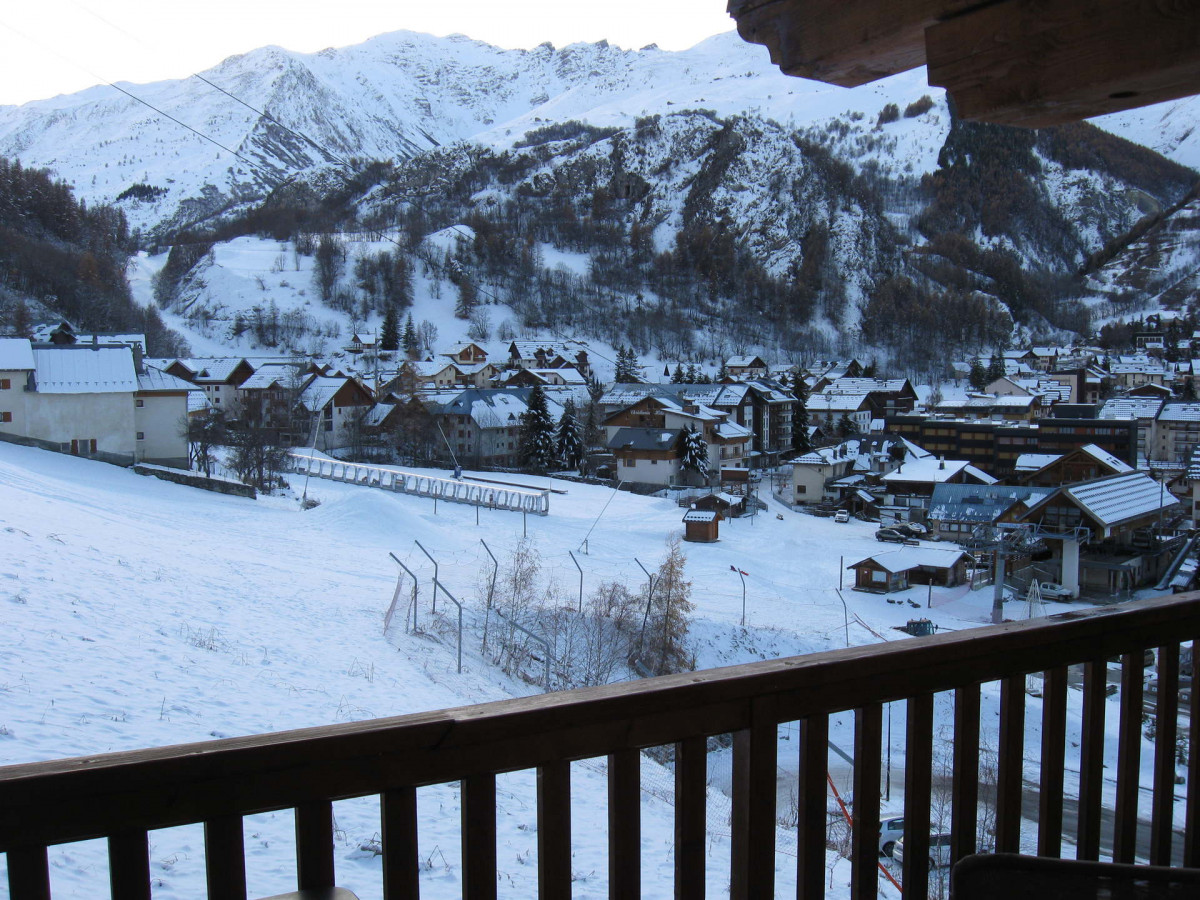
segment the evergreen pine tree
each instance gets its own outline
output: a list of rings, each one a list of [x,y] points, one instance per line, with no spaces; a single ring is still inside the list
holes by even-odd
[[[400,339],[397,314],[394,306],[389,306],[385,314],[380,341],[380,349],[386,351],[395,351],[399,349]]]
[[[987,372],[988,383],[993,382],[1005,376],[1005,366],[999,350],[993,352],[988,365]]]
[[[983,391],[989,382],[987,370],[977,356],[972,362],[968,378],[970,385],[977,391]]]
[[[583,447],[580,437],[574,401],[568,398],[558,425],[557,442],[557,455],[565,467],[574,469],[578,467],[583,457]]]
[[[683,471],[696,473],[704,483],[708,482],[708,445],[699,431],[693,426],[689,426],[684,432],[683,436],[682,455],[680,464]]]
[[[719,371],[716,378],[717,381],[723,383],[727,381],[730,377],[725,361],[722,361]]]
[[[696,366],[694,363],[689,365],[685,378],[686,383],[693,384],[698,383],[698,371]]]
[[[402,345],[407,355],[411,358],[417,354],[419,343],[411,312],[406,318],[402,339]]]
[[[683,383],[685,377],[682,365],[677,363],[677,365],[671,377],[671,382],[677,384]]]
[[[797,374],[792,390],[796,400],[792,419],[793,435],[793,447],[801,453],[806,453],[812,449],[808,432],[809,424],[809,416],[807,408],[807,392],[802,378]]]
[[[837,430],[839,437],[846,438],[854,434],[858,433],[858,429],[853,420],[849,417],[848,413],[843,413],[839,419],[837,425]]]
[[[556,452],[555,429],[554,422],[549,412],[545,394],[540,385],[534,384],[527,399],[527,411],[521,414],[518,455],[522,466],[536,473],[545,473],[553,466]]]

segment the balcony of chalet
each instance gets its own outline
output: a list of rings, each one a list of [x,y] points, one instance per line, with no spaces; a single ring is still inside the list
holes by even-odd
[[[381,865],[376,895],[395,900],[420,896],[416,790],[455,781],[461,788],[462,896],[497,897],[497,775],[536,770],[538,897],[572,896],[571,761],[607,758],[608,896],[642,897],[640,752],[665,745],[674,749],[674,896],[705,897],[707,739],[732,734],[733,769],[729,893],[734,898],[776,897],[776,865],[795,866],[797,897],[826,897],[830,823],[827,778],[831,716],[854,719],[853,798],[849,850],[852,898],[875,898],[884,878],[896,878],[908,898],[925,898],[942,870],[929,871],[932,796],[945,775],[935,765],[935,746],[950,745],[950,857],[966,861],[951,875],[951,897],[984,897],[1007,876],[1032,896],[1068,896],[1040,885],[1070,884],[1073,896],[1104,896],[1133,872],[1140,883],[1197,881],[1200,862],[1200,757],[1177,749],[1194,745],[1200,717],[1188,715],[1200,681],[1200,666],[1180,665],[1181,645],[1200,635],[1200,593],[1189,593],[958,632],[469,707],[280,733],[0,768],[0,848],[7,856],[9,896],[26,900],[50,898],[48,846],[88,839],[107,838],[109,867],[94,894],[130,900],[151,897],[150,831],[202,822],[209,898],[246,898],[244,817],[266,811],[295,810],[295,845],[271,850],[296,857],[296,886],[307,897],[332,897],[337,880],[333,802],[372,794],[380,799]],[[886,704],[906,700],[895,726],[905,748],[903,804],[906,849],[902,866],[883,866],[878,850]],[[798,746],[797,806],[788,826],[780,826],[776,782],[781,747]],[[981,732],[997,733],[994,787],[981,787]],[[1143,694],[1147,649],[1157,652],[1156,695]],[[795,855],[776,856],[780,827],[794,831]],[[1153,759],[1141,764],[1144,723],[1154,726]],[[935,718],[935,699],[953,704],[952,735],[947,743],[945,714]],[[981,805],[992,804],[992,825],[980,827]],[[798,743],[777,740],[783,726],[799,733]],[[1067,737],[1083,712],[1078,747]],[[997,855],[973,856],[981,846],[995,847]]]

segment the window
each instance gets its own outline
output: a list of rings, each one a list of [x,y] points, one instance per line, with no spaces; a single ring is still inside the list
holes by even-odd
[[[12,422],[12,413],[7,411],[0,411],[0,423],[8,423]]]
[[[0,379],[0,390],[7,390],[11,389],[11,379],[5,378]]]
[[[144,407],[144,399],[139,398],[135,400],[135,405],[138,409]]]
[[[140,441],[145,440],[145,433],[140,431],[136,433],[136,439]]]
[[[652,465],[656,465],[658,464],[658,460],[656,459],[651,459],[650,461]]]
[[[871,570],[871,581],[877,583],[885,583],[887,580],[887,573],[881,570]]]
[[[628,467],[633,467],[636,461],[631,458],[626,458],[622,460],[622,465]]]
[[[796,494],[805,494],[807,491],[807,486],[802,484],[796,486]]]

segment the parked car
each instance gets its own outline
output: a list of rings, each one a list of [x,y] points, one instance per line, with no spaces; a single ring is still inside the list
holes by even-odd
[[[878,541],[885,541],[902,543],[911,539],[909,534],[892,527],[878,528],[874,535]]]
[[[1050,582],[1039,582],[1039,591],[1043,599],[1062,601],[1073,599],[1073,593],[1068,589],[1056,583]]]
[[[951,835],[947,833],[932,833],[930,837],[929,862],[931,868],[937,868],[951,865],[952,861],[951,854]],[[904,847],[904,840],[902,835],[895,843],[892,853],[892,859],[898,863],[903,863]]]
[[[903,817],[882,819],[879,838],[879,853],[886,857],[891,857],[896,843],[903,838]]]
[[[850,513],[846,510],[838,510],[834,517],[834,521],[838,523],[848,523],[850,520]]]

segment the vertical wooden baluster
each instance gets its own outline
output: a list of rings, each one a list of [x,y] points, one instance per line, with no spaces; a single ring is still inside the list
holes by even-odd
[[[619,751],[608,756],[609,860],[609,896],[614,900],[641,897],[640,770],[640,754],[636,749]]]
[[[1117,776],[1117,786],[1114,815],[1113,862],[1134,863],[1136,851],[1140,764],[1140,747],[1142,736],[1144,653],[1140,650],[1135,653],[1123,654],[1122,665]]]
[[[51,900],[47,852],[45,847],[30,848],[10,849],[6,854],[10,897],[15,898],[29,898],[29,900]]]
[[[145,832],[127,833],[108,837],[109,853],[110,881],[112,897],[122,900],[151,900],[148,838]]]
[[[954,862],[976,852],[979,789],[980,685],[975,684],[956,689],[954,703],[954,746],[953,750],[951,852]]]
[[[851,900],[876,900],[878,892],[878,836],[880,829],[879,801],[880,791],[880,767],[882,732],[882,706],[878,702],[855,710],[854,794],[851,875]]]
[[[1080,775],[1076,859],[1096,861],[1099,857],[1101,803],[1103,794],[1103,759],[1105,704],[1107,681],[1107,666],[1104,660],[1085,662],[1084,675],[1083,717],[1081,732]]]
[[[777,745],[777,723],[774,717],[774,701],[770,698],[757,698],[752,703],[751,726],[734,734],[730,899],[735,900],[774,896]]]
[[[932,744],[934,701],[932,694],[923,694],[907,700],[905,771],[903,886],[909,897],[923,897],[928,893],[930,849],[930,827]]]
[[[324,800],[304,804],[295,808],[297,871],[297,882],[299,890],[329,888],[335,885],[332,801]]]
[[[674,893],[677,900],[703,899],[705,895],[705,865],[707,786],[707,740],[703,737],[693,737],[677,743],[675,747],[675,879]]]
[[[1018,853],[1020,849],[1021,806],[1023,787],[1025,690],[1025,675],[1015,675],[1002,678],[1001,683],[996,819],[996,852]]]
[[[800,729],[797,828],[797,896],[803,900],[823,900],[825,893],[825,871],[827,827],[828,716],[814,715],[801,721]]]
[[[243,826],[242,816],[232,815],[204,822],[205,861],[208,897],[215,898],[245,900],[247,894]]]
[[[570,763],[564,759],[541,765],[537,771],[538,853],[538,885],[540,900],[571,900],[571,851],[572,843],[571,818]]]
[[[466,900],[495,900],[497,893],[497,870],[496,779],[493,773],[470,775],[461,781],[461,833],[463,868],[463,895]]]
[[[1038,856],[1059,858],[1061,854],[1063,811],[1063,787],[1065,762],[1067,694],[1067,668],[1059,667],[1045,672],[1043,676],[1043,699],[1038,833]]]
[[[1179,644],[1170,644],[1158,649],[1158,686],[1156,706],[1156,724],[1151,828],[1150,865],[1171,866],[1172,830],[1174,805],[1176,744],[1178,717],[1179,667]]]
[[[1189,749],[1183,866],[1188,867],[1200,867],[1200,638],[1193,638],[1191,655]]]
[[[416,900],[419,896],[419,863],[416,789],[412,787],[403,787],[387,791],[381,795],[381,832],[383,856],[383,895],[386,900]]]

